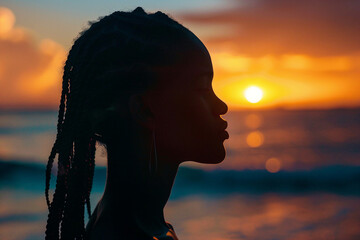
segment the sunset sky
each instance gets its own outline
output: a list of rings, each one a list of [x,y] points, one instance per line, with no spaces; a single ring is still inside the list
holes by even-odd
[[[32,109],[36,108],[57,109],[60,97],[62,67],[73,40],[81,30],[87,26],[87,22],[117,10],[131,10],[140,5],[147,11],[152,12],[159,10],[168,13],[195,33],[206,45],[212,57],[215,75],[213,85],[215,93],[229,105],[230,109],[253,108],[319,108],[360,107],[360,80],[360,1],[342,0],[305,0],[301,1],[289,0],[201,0],[165,1],[46,1],[4,0],[0,6],[0,108]],[[261,90],[261,99],[254,103],[245,98],[245,90],[251,86]]]

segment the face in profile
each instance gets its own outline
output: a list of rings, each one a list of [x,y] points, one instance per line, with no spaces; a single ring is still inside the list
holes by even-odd
[[[212,88],[213,70],[210,56],[206,48],[202,45],[195,50],[185,53],[185,62],[177,67],[173,72],[179,72],[170,79],[166,79],[161,85],[161,87],[154,95],[153,112],[155,120],[156,142],[158,150],[158,154],[178,162],[193,161],[203,163],[219,163],[225,159],[225,149],[223,143],[226,138],[225,128],[227,127],[227,122],[220,117],[227,112],[227,105],[217,97]]]

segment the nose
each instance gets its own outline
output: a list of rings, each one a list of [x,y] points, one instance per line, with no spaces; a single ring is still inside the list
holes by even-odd
[[[228,108],[227,104],[218,97],[215,94],[215,114],[218,115],[223,115],[227,113],[228,112]]]

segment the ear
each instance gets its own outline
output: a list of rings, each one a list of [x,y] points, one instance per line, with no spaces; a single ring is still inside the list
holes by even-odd
[[[149,129],[152,129],[154,124],[154,118],[151,110],[150,105],[146,98],[141,95],[138,94],[130,96],[129,101],[129,109],[132,116],[135,121],[139,124]]]
[[[116,108],[113,106],[111,106],[105,109],[95,109],[91,111],[91,118],[92,120],[91,125],[92,129],[94,132],[98,132],[99,130],[102,132],[108,123],[107,122],[108,119],[116,114]]]

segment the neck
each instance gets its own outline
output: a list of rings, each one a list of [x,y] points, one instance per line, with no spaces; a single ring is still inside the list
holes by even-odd
[[[131,148],[120,152],[114,147],[108,145],[108,168],[106,185],[103,197],[101,201],[102,209],[106,212],[115,216],[121,216],[121,218],[134,220],[135,224],[146,232],[150,234],[156,233],[160,234],[167,228],[164,217],[163,210],[169,198],[173,184],[178,168],[179,164],[169,161],[169,159],[161,159],[160,155],[157,158],[157,169],[154,174],[150,174],[149,170],[150,150],[145,154],[131,154]],[[139,155],[143,155],[142,159]]]

